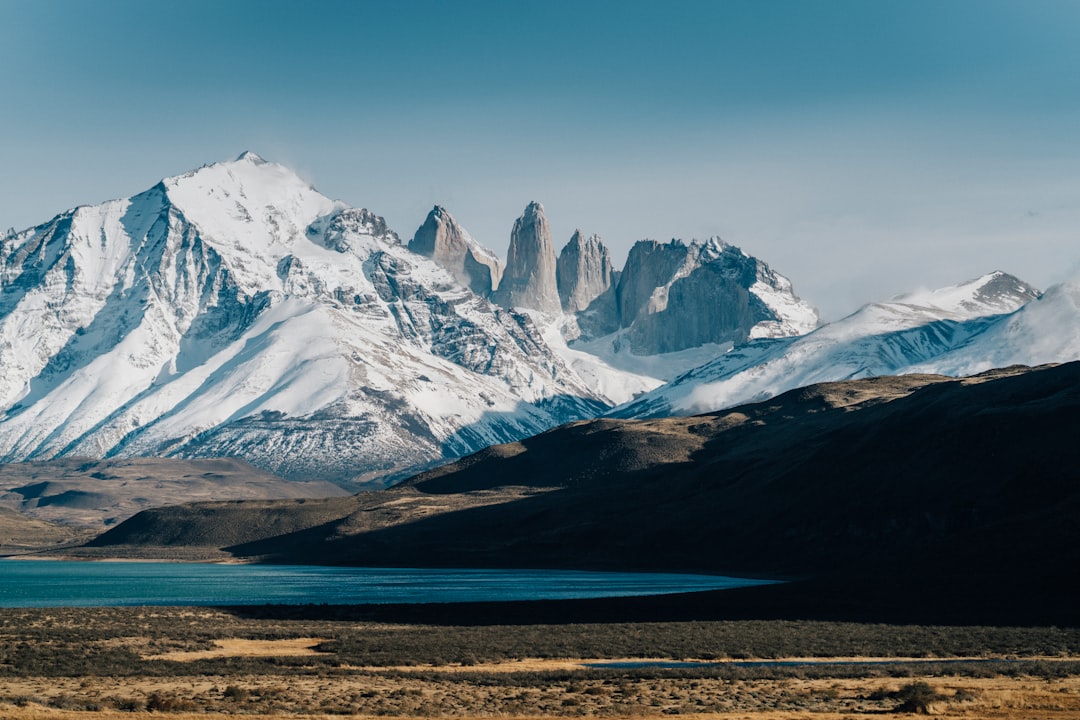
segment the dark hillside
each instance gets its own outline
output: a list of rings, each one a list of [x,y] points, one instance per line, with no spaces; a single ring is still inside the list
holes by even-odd
[[[515,566],[706,571],[811,578],[811,582],[723,594],[730,613],[789,613],[792,605],[820,615],[853,616],[876,609],[915,616],[948,616],[951,622],[1044,616],[1057,620],[1076,619],[1080,581],[1080,483],[1080,363],[1032,369],[1012,368],[961,380],[932,376],[892,377],[816,385],[716,415],[643,421],[600,420],[573,424],[427,472],[389,491],[356,497],[357,508],[335,519],[288,534],[254,534],[229,548],[234,554],[286,562],[421,566]],[[389,509],[405,502],[417,511],[390,521]],[[126,523],[98,541],[104,544],[122,538]]]

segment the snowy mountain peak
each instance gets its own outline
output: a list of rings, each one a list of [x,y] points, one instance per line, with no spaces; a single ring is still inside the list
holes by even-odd
[[[288,168],[247,153],[235,160],[213,164],[166,180],[131,198],[80,208],[10,237],[0,249],[0,460],[62,456],[242,456],[261,468],[296,478],[369,478],[529,435],[570,420],[594,416],[606,403],[552,353],[528,317],[497,309],[461,286],[443,266],[406,248],[380,215],[325,198]]]
[[[237,162],[246,161],[255,164],[262,164],[268,162],[260,156],[252,151],[246,150],[239,155],[236,160]]]
[[[714,259],[719,256],[726,250],[733,247],[719,236],[712,236],[703,241],[694,240],[691,244],[700,246],[700,256],[705,260]]]
[[[789,280],[771,269],[767,264],[715,236],[704,241],[693,241],[688,245],[678,238],[664,244],[650,240],[640,241],[631,249],[617,289],[619,326],[629,329],[627,336],[632,350],[637,354],[670,353],[707,344],[739,344],[751,338],[791,336],[807,332],[818,325],[817,311],[796,296]]]
[[[251,295],[263,290],[285,291],[278,278],[277,266],[285,257],[295,257],[309,265],[339,262],[334,258],[348,246],[338,239],[328,240],[324,234],[332,229],[332,220],[348,206],[320,194],[292,170],[282,165],[264,160],[249,152],[232,161],[216,163],[162,181],[167,203],[183,221],[195,226],[201,239],[213,247],[221,257],[237,283]],[[385,224],[369,219],[376,226],[380,226],[385,236]]]
[[[895,297],[889,302],[937,309],[949,312],[957,312],[986,314],[1011,312],[1021,305],[1040,296],[1039,291],[1016,277],[1002,271],[995,271],[957,285],[933,290],[920,290]]]
[[[970,375],[994,368],[1020,364],[1031,366],[1080,360],[1080,283],[1065,282],[1050,287],[1041,295],[1010,314],[1000,315],[967,342],[956,345],[941,355],[912,366],[909,372],[934,372],[950,375]]]

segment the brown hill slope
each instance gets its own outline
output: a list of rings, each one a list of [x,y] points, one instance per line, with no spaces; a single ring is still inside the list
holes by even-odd
[[[772,400],[708,416],[642,421],[601,420],[572,424],[517,443],[496,447],[414,478],[398,488],[332,503],[336,510],[289,534],[261,531],[269,505],[222,523],[205,516],[212,508],[193,506],[145,512],[97,539],[96,545],[167,544],[183,535],[163,536],[161,528],[183,526],[200,515],[204,542],[225,544],[233,554],[279,561],[369,565],[550,567],[685,570],[812,577],[814,581],[723,596],[732,613],[783,606],[818,615],[856,615],[871,608],[896,618],[967,620],[1075,616],[1080,582],[1080,533],[1077,529],[1080,408],[1080,363],[1035,369],[1011,368],[961,380],[930,376],[908,376],[823,384],[790,392]],[[212,528],[241,523],[248,528],[242,536]]]
[[[78,457],[4,464],[0,465],[0,505],[38,519],[78,526],[97,527],[113,525],[147,508],[210,500],[289,498],[346,495],[345,491],[330,483],[308,483],[292,482],[260,470],[237,458],[199,459],[134,458],[102,460]]]
[[[0,555],[12,555],[21,554],[32,549],[56,546],[76,539],[79,535],[77,530],[25,516],[8,508],[0,507]]]

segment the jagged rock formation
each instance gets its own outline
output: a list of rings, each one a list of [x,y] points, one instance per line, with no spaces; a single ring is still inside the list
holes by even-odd
[[[501,260],[474,240],[445,208],[435,205],[408,245],[411,251],[432,259],[451,273],[455,279],[478,295],[488,297],[498,286],[502,276],[503,268]]]
[[[716,238],[712,238],[702,243],[695,241],[688,245],[676,239],[664,245],[650,240],[638,242],[631,250],[616,291],[619,327],[624,328],[632,351],[639,355],[674,352],[707,344],[737,344],[756,337],[777,337],[805,333],[817,325],[817,313],[795,296],[787,279],[771,270],[765,263]]]
[[[569,313],[576,313],[587,309],[600,296],[612,289],[614,273],[609,251],[597,235],[593,235],[586,239],[578,229],[557,257],[557,282],[559,295],[563,310]]]
[[[686,261],[688,249],[684,242],[673,240],[665,245],[653,240],[643,240],[636,243],[629,252],[617,290],[617,303],[619,315],[619,327],[629,328],[638,317],[648,312],[656,290],[669,284]]]
[[[555,313],[561,312],[556,272],[557,263],[548,223],[542,205],[532,201],[515,223],[511,237],[506,266],[502,279],[493,297],[496,303],[507,308],[523,308]]]
[[[257,467],[294,479],[368,480],[535,433],[569,420],[595,416],[605,403],[554,355],[528,317],[499,309],[465,289],[431,259],[409,251],[378,215],[325,198],[287,168],[249,154],[163,181],[140,195],[63,213],[48,223],[5,237],[0,246],[0,458],[6,462],[67,456],[242,457]]]

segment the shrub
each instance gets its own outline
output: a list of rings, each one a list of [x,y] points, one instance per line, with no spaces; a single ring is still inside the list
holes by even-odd
[[[179,712],[191,710],[195,708],[195,704],[190,700],[173,695],[164,693],[154,692],[146,699],[146,710],[156,712]]]
[[[896,708],[896,712],[928,713],[930,705],[945,698],[934,690],[934,688],[924,681],[917,681],[903,686],[892,696],[901,702]]]

